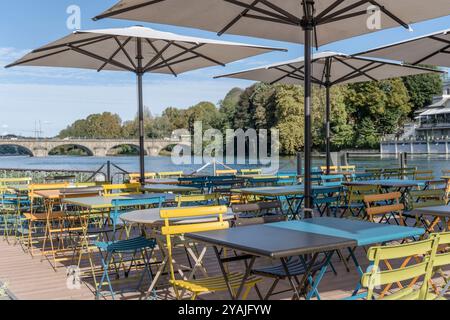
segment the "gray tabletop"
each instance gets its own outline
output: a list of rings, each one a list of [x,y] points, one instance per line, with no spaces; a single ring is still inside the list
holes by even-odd
[[[320,252],[326,252],[339,249],[357,246],[357,241],[350,239],[311,233],[292,230],[274,227],[270,224],[249,226],[233,228],[224,230],[199,233],[191,233],[186,235],[186,237],[202,242],[225,247],[241,251],[256,256],[260,256],[272,258],[281,258],[313,253]]]
[[[267,196],[274,197],[278,196],[301,195],[304,193],[304,185],[293,185],[291,186],[282,186],[278,187],[274,186],[265,187],[249,188],[233,189],[232,192],[240,193],[246,195]],[[330,189],[330,187],[324,186],[313,186],[312,188],[317,191],[322,190]]]
[[[154,225],[163,224],[164,220],[160,216],[160,211],[159,207],[154,209],[138,210],[129,212],[124,214],[119,217],[126,223],[132,224],[147,225]],[[217,217],[206,216],[200,217],[177,219],[170,219],[176,224],[201,223],[217,221]],[[227,213],[223,215],[224,220],[234,220],[235,216],[230,207]]]
[[[63,199],[62,202],[65,203],[79,206],[84,208],[91,209],[103,209],[112,208],[112,204],[113,200],[141,200],[148,199],[161,196],[161,197],[165,197],[166,201],[175,201],[175,195],[165,194],[144,194],[142,195],[115,196],[108,196],[88,197],[67,199]]]
[[[423,208],[415,209],[411,213],[418,215],[427,215],[443,217],[450,217],[450,206],[446,205],[442,206],[426,207]]]

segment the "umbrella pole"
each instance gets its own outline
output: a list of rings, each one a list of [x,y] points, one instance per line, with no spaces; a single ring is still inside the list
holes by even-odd
[[[144,116],[143,90],[143,72],[142,63],[143,59],[142,52],[142,40],[138,38],[137,41],[137,56],[136,58],[138,63],[137,68],[137,80],[138,102],[138,107],[139,129],[139,149],[140,171],[140,181],[141,185],[145,185],[145,144],[144,137],[145,133]]]
[[[326,170],[327,175],[329,175],[331,171],[330,169],[331,167],[331,126],[330,122],[331,114],[331,110],[330,89],[330,84],[329,86],[328,81],[327,79],[326,92],[326,165],[327,169]]]
[[[313,208],[312,203],[312,179],[311,175],[312,163],[312,150],[311,115],[311,99],[312,85],[311,81],[312,71],[312,44],[313,22],[313,18],[314,0],[306,0],[304,3],[304,9],[305,15],[303,25],[305,39],[304,43],[305,57],[305,79],[304,88],[305,92],[304,103],[305,114],[304,153],[304,164],[305,168],[304,177],[304,184],[305,218],[308,218],[312,214],[311,209]]]

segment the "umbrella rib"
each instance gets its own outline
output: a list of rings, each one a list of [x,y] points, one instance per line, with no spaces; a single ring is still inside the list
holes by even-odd
[[[167,59],[166,60],[167,63],[180,57],[187,53],[188,52],[181,52]],[[205,43],[202,43],[198,44],[189,50],[194,50],[199,48],[205,45],[203,44]],[[157,64],[148,68],[149,69],[151,69],[155,67],[160,67],[162,63],[161,62]]]
[[[405,28],[408,29],[410,28],[409,24],[405,22],[397,16],[390,11],[386,9],[386,7],[381,5],[376,1],[374,0],[370,0],[370,3],[374,5],[379,7],[382,12],[384,13],[393,20]]]
[[[340,78],[333,82],[333,84],[334,84],[347,80],[347,78],[352,77],[353,77],[354,73],[356,75],[354,76],[363,75],[370,79],[374,81],[378,81],[376,79],[367,74],[367,72],[372,70],[374,69],[367,70],[363,70],[376,63],[374,61],[369,63],[364,66],[360,68],[356,68],[343,60],[337,57],[335,57],[336,60],[348,67],[354,70],[354,71],[347,75]],[[378,66],[377,67],[381,66],[381,64]]]
[[[100,68],[96,71],[98,72],[102,71],[108,64],[110,60],[115,58],[115,57],[121,50],[120,45],[119,48],[112,54],[108,60],[109,61],[104,62]],[[128,38],[125,42],[124,44],[126,45],[129,41],[132,38]],[[113,38],[117,41],[118,41],[116,37]]]
[[[353,9],[361,6],[369,2],[369,0],[362,0],[350,5],[348,5],[345,7],[332,13],[329,13],[329,15],[322,15],[321,19],[317,21],[316,22],[316,23],[321,24],[325,24],[329,22],[329,20],[333,19]]]
[[[151,65],[157,61],[164,53],[173,43],[173,41],[169,41],[164,48],[159,51],[157,49],[152,46],[157,54],[156,54],[154,58],[150,60],[144,68],[144,70],[148,69]]]
[[[161,64],[161,63],[148,69],[149,70],[145,70],[145,72],[150,71],[152,71],[160,69],[167,66],[168,67],[181,63],[192,60],[197,58],[196,56],[192,56],[192,57],[185,58],[171,63],[169,64]]]
[[[17,66],[31,62],[41,59],[45,58],[62,53],[71,50],[67,48],[66,48],[55,52],[53,52],[37,57],[36,57],[21,61],[12,63],[13,64],[6,65],[5,68],[9,68],[12,67]]]
[[[444,52],[448,49],[450,48],[450,44],[445,47],[438,50],[426,56],[414,63],[411,64],[413,65],[417,65],[431,58],[440,53]]]
[[[324,16],[336,8],[346,0],[337,0],[327,8],[325,9],[320,13],[316,16],[316,21],[320,21]]]
[[[128,37],[126,43],[125,41],[122,45],[120,42],[117,38],[118,37],[114,37],[114,38],[122,51],[129,61],[132,66],[136,71],[137,67],[133,60],[130,56],[128,52],[125,49],[126,44],[133,39],[131,38],[133,37]]]
[[[94,21],[102,19],[115,15],[138,9],[151,5],[161,2],[166,1],[164,0],[151,0],[153,1],[148,1],[143,3],[128,7],[123,8],[100,15],[93,18]]]
[[[227,31],[233,26],[247,14],[250,10],[250,8],[248,8],[243,11],[230,22],[221,30],[218,33],[219,36],[223,35],[226,31]],[[255,0],[250,6],[252,7],[259,3],[262,0]]]
[[[437,41],[450,45],[450,41],[448,40],[439,38],[435,36],[430,36],[429,38],[434,40]]]
[[[225,63],[219,61],[207,56],[196,51],[196,49],[192,49],[192,50],[181,45],[177,43],[172,44],[182,49],[187,53],[189,52],[194,54],[197,55],[197,56],[209,61],[221,66],[225,67],[226,66]]]
[[[298,26],[297,24],[287,21],[269,17],[252,14],[246,14],[245,17],[252,19],[278,23],[281,24],[289,25],[294,26]]]
[[[163,56],[163,54],[161,54],[160,57],[165,67],[166,65],[167,67],[174,76],[177,77],[177,75],[174,71],[171,66]],[[155,52],[159,52],[158,51],[157,49],[149,39],[146,39],[147,42],[152,48]],[[145,68],[144,71],[145,72],[146,72]]]
[[[325,21],[320,22],[316,25],[321,25],[339,21],[348,19],[359,16],[364,15],[368,12],[364,10],[356,12],[355,12],[331,18]]]
[[[224,0],[224,1],[246,9],[237,16],[226,26],[222,30],[218,32],[218,35],[222,35],[240,20],[244,17],[252,18],[257,19],[266,19],[266,21],[270,21],[279,23],[294,24],[298,23],[298,18],[294,21],[282,14],[284,10],[274,5],[272,8],[280,14],[275,13],[261,8],[256,7],[257,4],[264,0],[255,0],[253,3],[249,4],[236,0]],[[268,17],[256,16],[248,13],[254,11],[264,15]]]
[[[72,50],[76,52],[92,58],[97,60],[105,62],[108,61],[107,59],[96,54],[80,48],[72,45],[68,45],[68,47]],[[128,71],[134,72],[136,71],[123,64],[114,60],[110,60],[109,63],[115,66]]]
[[[50,50],[66,47],[66,46],[71,45],[79,44],[85,42],[89,42],[89,44],[94,44],[95,43],[110,39],[112,37],[108,35],[100,35],[102,36],[98,36],[91,38],[79,40],[52,46],[40,48],[32,51],[32,53],[37,53]],[[88,44],[84,44],[84,45],[88,45]]]
[[[296,22],[299,26],[302,20],[289,12],[270,2],[266,0],[261,0],[261,3],[265,5],[275,11],[283,15],[287,18],[293,22]]]

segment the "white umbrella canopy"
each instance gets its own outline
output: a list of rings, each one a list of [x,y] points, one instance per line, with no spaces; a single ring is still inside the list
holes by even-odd
[[[311,91],[312,87],[311,71],[312,45],[318,46],[336,41],[393,27],[402,26],[410,30],[409,24],[421,21],[450,15],[450,0],[433,0],[426,3],[422,0],[120,0],[116,5],[93,19],[112,18],[135,20],[197,28],[216,32],[220,35],[225,33],[257,37],[299,43],[304,43],[305,69],[304,85],[305,89],[305,146],[304,150],[305,182],[305,208],[312,209],[312,175]],[[374,17],[369,9],[378,6],[380,20],[378,25],[373,25]]]
[[[403,61],[412,65],[420,65],[418,64],[446,67],[450,67],[450,29],[445,30],[407,40],[369,50],[359,54],[361,56],[369,56],[392,60]]]
[[[220,34],[225,33],[250,36],[299,43],[303,43],[304,39],[301,25],[304,13],[301,0],[152,0],[121,0],[115,5],[93,19],[100,19],[108,17],[120,19],[143,21],[192,27],[216,32]],[[377,5],[382,8],[381,17],[381,28],[385,29],[402,25],[406,27],[411,23],[443,16],[450,15],[450,0],[434,0],[425,6],[422,0],[325,0],[315,0],[315,17],[317,46],[352,37],[376,31],[367,27],[369,5]]]
[[[313,67],[312,78],[312,82],[326,88],[326,139],[327,173],[330,173],[331,159],[331,138],[330,121],[331,109],[330,88],[335,85],[353,83],[382,80],[399,77],[415,75],[427,73],[442,73],[442,71],[420,67],[410,66],[399,63],[389,62],[371,58],[347,55],[343,53],[329,52],[324,52],[313,55],[312,60]],[[303,84],[304,78],[305,59],[303,57],[292,60],[230,74],[218,76],[215,78],[233,78],[260,81],[271,84],[281,83],[298,85]]]
[[[428,73],[432,72],[443,73],[440,71],[421,67],[409,66],[398,63],[384,61],[377,59],[355,56],[351,56],[343,53],[329,52],[324,52],[313,55],[312,64],[313,62],[312,82],[325,87],[335,85],[371,81],[375,81],[399,77]],[[305,62],[303,56],[301,58],[229,74],[217,76],[216,78],[231,78],[244,79],[265,82],[271,84],[279,83],[296,85],[303,84]]]
[[[141,41],[143,73],[149,72],[176,75],[192,70],[219,65],[223,66],[231,62],[276,50],[285,50],[277,48],[272,48],[184,36],[136,26],[127,28],[81,31],[77,31],[65,37],[33,51],[17,61],[7,66],[41,66],[79,68],[87,69],[137,72],[138,67],[137,54],[138,47],[137,42]]]
[[[147,73],[157,73],[177,75],[181,73],[206,67],[221,65],[253,56],[281,49],[205,39],[179,35],[137,26],[127,28],[84,31],[77,31],[63,38],[33,51],[6,67],[20,66],[61,67],[117,71],[125,71],[135,73],[137,77],[139,125],[140,161],[140,167],[141,183],[145,183],[144,117],[143,102],[143,75]]]

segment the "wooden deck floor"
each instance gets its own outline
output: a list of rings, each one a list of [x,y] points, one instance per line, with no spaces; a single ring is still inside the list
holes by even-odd
[[[8,288],[17,299],[34,300],[91,300],[95,298],[93,291],[93,281],[89,279],[84,279],[83,283],[79,289],[69,290],[66,284],[67,279],[66,269],[70,262],[58,263],[56,271],[50,264],[48,260],[42,260],[40,256],[33,258],[18,245],[11,245],[0,239],[0,282],[8,283]],[[350,295],[359,281],[359,277],[354,265],[350,263],[350,272],[346,271],[344,264],[335,257],[333,264],[337,271],[337,276],[330,270],[324,277],[319,288],[322,299],[328,300],[333,299],[341,299]],[[137,281],[128,281],[124,284],[118,284],[113,287],[123,293],[116,296],[116,299],[142,299],[143,295],[135,288]],[[210,249],[209,254],[205,257],[206,267],[209,274],[221,274],[216,258]],[[228,293],[216,293],[202,296],[201,299],[213,299],[224,300],[229,298]],[[171,289],[162,289],[157,292],[160,299],[175,299]],[[365,253],[362,249],[357,251],[357,257],[365,269],[368,263],[365,257]],[[273,281],[265,278],[259,287],[264,294]],[[237,262],[230,265],[230,271],[243,270],[242,262]],[[288,299],[292,298],[292,293],[288,292],[274,297],[271,299]],[[288,283],[284,281],[279,284],[279,290],[288,289]],[[268,265],[272,261],[257,260],[257,265]],[[252,292],[249,299],[258,299],[256,293]],[[187,262],[183,254],[175,258],[179,261],[183,259]],[[148,287],[144,284],[144,288]]]

